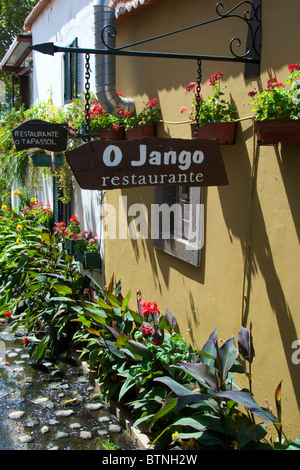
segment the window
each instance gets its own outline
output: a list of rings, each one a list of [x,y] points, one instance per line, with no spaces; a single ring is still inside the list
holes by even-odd
[[[65,104],[69,103],[72,99],[76,98],[82,90],[82,74],[83,76],[82,67],[82,59],[81,54],[75,53],[65,53],[64,56],[64,102]],[[77,38],[67,47],[78,47],[78,40]]]
[[[201,187],[187,187],[183,186],[175,187],[171,186],[167,187],[161,186],[157,186],[155,194],[155,200],[156,214],[153,220],[155,233],[154,242],[155,247],[186,262],[195,266],[200,266],[201,250],[203,244],[204,222],[203,204],[201,204],[202,191]]]

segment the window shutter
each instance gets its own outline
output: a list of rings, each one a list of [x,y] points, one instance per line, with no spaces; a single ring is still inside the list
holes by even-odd
[[[78,96],[82,88],[82,59],[80,54],[74,53],[66,53],[64,56],[64,104],[69,103],[70,101]],[[78,47],[78,38],[75,38],[73,42],[68,47]]]

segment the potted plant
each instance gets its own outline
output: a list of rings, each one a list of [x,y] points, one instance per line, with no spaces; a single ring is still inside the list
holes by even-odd
[[[109,113],[99,104],[98,100],[95,99],[93,102],[94,105],[91,111],[90,116],[90,128],[92,133],[99,132],[101,138],[107,140],[123,140],[124,138],[123,115],[122,109],[118,109],[117,112],[118,116],[115,116]]]
[[[88,269],[97,268],[101,266],[101,259],[99,251],[98,241],[98,237],[93,236],[92,232],[84,231],[78,235],[78,240],[76,243],[75,251],[75,255],[78,261],[83,265],[84,269]]]
[[[219,71],[215,73],[210,75],[209,85],[213,87],[213,93],[206,98],[200,95],[199,124],[198,132],[195,132],[196,114],[196,91],[197,84],[194,82],[190,82],[186,87],[186,93],[193,93],[192,105],[189,116],[191,121],[191,138],[211,139],[215,139],[221,144],[233,144],[235,139],[235,133],[236,123],[232,116],[236,111],[224,97],[225,94],[223,90],[227,87],[221,87],[221,80],[223,77],[223,73]],[[188,109],[183,106],[180,110],[181,114]]]
[[[69,225],[67,226],[65,222],[60,222],[56,223],[54,227],[54,231],[58,237],[62,239],[63,245],[65,249],[69,254],[74,255],[75,251],[75,246],[79,240],[80,228],[80,224],[76,216],[72,214],[72,216],[69,220]]]
[[[123,113],[125,129],[125,139],[130,140],[138,139],[145,136],[150,137],[155,137],[155,123],[159,120],[161,111],[157,106],[158,104],[158,98],[154,98],[148,101],[145,106],[140,113],[134,116],[129,112],[125,112]]]
[[[253,109],[258,141],[258,145],[270,145],[280,143],[296,143],[300,144],[300,64],[292,64],[287,67],[290,72],[289,78],[283,83],[278,81],[276,77],[270,78],[267,83],[267,88],[262,92],[258,94],[256,90],[248,92],[248,96],[255,99],[249,103],[254,106]]]

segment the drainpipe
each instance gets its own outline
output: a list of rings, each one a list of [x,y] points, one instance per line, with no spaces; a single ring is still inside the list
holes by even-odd
[[[135,112],[135,107],[134,100],[130,98],[126,98],[119,96],[116,90],[116,60],[114,55],[95,54],[95,80],[96,96],[99,102],[108,113],[117,116],[116,110],[121,108],[125,111],[130,111],[134,116]],[[116,5],[119,0],[94,0],[94,23],[95,45],[95,49],[108,49],[103,43],[101,35],[102,31],[105,26],[112,26],[112,34],[108,35],[109,28],[105,33],[105,40],[110,48],[115,48],[115,39],[114,35],[115,21],[115,9]]]

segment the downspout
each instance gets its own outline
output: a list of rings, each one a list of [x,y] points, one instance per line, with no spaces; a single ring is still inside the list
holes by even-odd
[[[96,96],[99,102],[104,108],[109,113],[117,116],[117,109],[121,108],[125,111],[135,114],[135,104],[133,99],[119,96],[116,90],[116,60],[114,55],[96,54],[95,59],[95,84]],[[115,30],[115,7],[119,0],[94,0],[94,23],[95,45],[95,49],[107,49],[107,46],[103,43],[101,35],[103,28],[109,25]],[[107,35],[106,41],[109,48],[115,48],[115,34]]]

